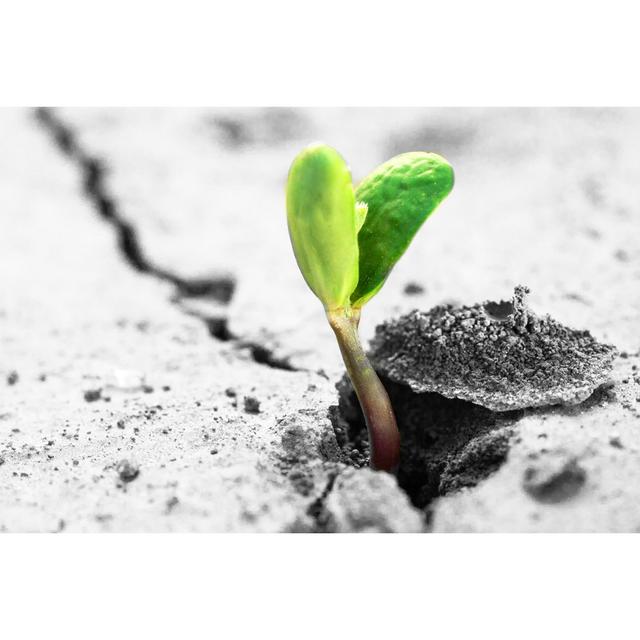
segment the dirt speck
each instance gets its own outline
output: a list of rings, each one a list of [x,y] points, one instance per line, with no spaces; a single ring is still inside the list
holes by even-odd
[[[93,402],[97,401],[101,398],[102,394],[102,388],[97,388],[99,389],[86,390],[83,395],[86,402]]]
[[[256,414],[260,413],[260,401],[256,397],[252,396],[244,396],[244,408],[245,412],[252,414]]]
[[[609,445],[615,448],[619,449],[623,449],[624,447],[619,437],[618,436],[614,436],[609,439]]]
[[[178,505],[179,504],[179,500],[177,496],[173,496],[167,500],[165,504],[165,513],[168,514],[172,512]]]
[[[135,463],[130,462],[126,459],[122,459],[116,466],[116,472],[120,481],[124,483],[128,483],[134,480],[138,477],[139,473],[139,466]]]
[[[561,464],[554,464],[547,461],[545,465],[537,467],[528,467],[524,472],[522,485],[524,490],[534,499],[543,503],[554,504],[566,501],[579,493],[586,481],[587,476],[586,472],[574,458]]]
[[[314,489],[315,485],[313,479],[308,470],[301,466],[293,468],[289,473],[288,477],[298,494],[305,496],[309,496]]]
[[[421,284],[412,281],[407,283],[404,288],[404,294],[408,296],[414,296],[423,294],[425,290]]]

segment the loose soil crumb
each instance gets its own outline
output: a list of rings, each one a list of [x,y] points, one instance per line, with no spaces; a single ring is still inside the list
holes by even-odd
[[[100,399],[102,393],[102,389],[95,389],[93,390],[86,390],[84,393],[84,400],[87,402],[94,402]]]
[[[428,312],[414,311],[398,319],[384,323],[377,328],[370,355],[374,367],[392,381],[409,385],[417,393],[435,392],[447,397],[470,401],[494,411],[503,411],[560,404],[576,404],[582,402],[599,387],[609,383],[613,361],[618,353],[614,347],[597,342],[588,331],[573,330],[562,325],[548,316],[538,316],[529,310],[526,303],[527,287],[518,286],[512,300],[457,307],[450,305],[437,306]]]
[[[414,282],[410,282],[405,285],[404,290],[405,295],[412,296],[419,295],[424,293],[424,288],[421,284]]]
[[[244,408],[246,412],[252,414],[256,414],[260,413],[260,403],[258,399],[253,396],[244,396]]]
[[[168,514],[172,512],[178,505],[179,504],[179,500],[177,496],[173,496],[167,500],[165,504],[165,513]]]
[[[120,480],[125,483],[131,482],[137,478],[139,474],[139,467],[138,465],[127,460],[123,459],[118,463],[116,467],[116,471]]]
[[[539,502],[553,504],[563,502],[577,495],[585,483],[587,474],[574,458],[561,465],[546,464],[540,467],[529,467],[525,470],[523,480],[523,489],[532,497]]]
[[[610,446],[615,447],[613,448],[623,449],[624,447],[619,437],[618,436],[614,436],[609,439],[609,442]]]

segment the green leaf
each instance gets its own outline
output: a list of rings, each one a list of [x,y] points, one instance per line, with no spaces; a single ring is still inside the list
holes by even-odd
[[[360,307],[378,292],[395,264],[405,251],[421,225],[451,191],[454,181],[453,169],[445,159],[436,154],[421,152],[411,152],[396,156],[378,167],[360,183],[356,190],[356,200],[367,204],[368,210],[364,223],[358,234],[359,254],[359,280],[350,301],[354,307]]]
[[[357,225],[362,212],[356,216],[355,196],[350,172],[343,158],[332,148],[320,143],[308,147],[299,154],[292,163],[287,182],[287,216],[289,232],[295,256],[301,272],[308,285],[328,310],[341,308],[349,305],[350,296],[358,281],[358,256]]]

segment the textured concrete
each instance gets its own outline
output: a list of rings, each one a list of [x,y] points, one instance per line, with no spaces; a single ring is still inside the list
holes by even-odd
[[[639,166],[640,110],[166,110],[60,109],[54,121],[39,122],[27,111],[1,111],[0,248],[0,374],[0,522],[3,530],[162,531],[631,531],[640,527],[639,335],[640,301]],[[370,339],[377,323],[416,308],[508,298],[517,283],[530,286],[532,309],[616,346],[623,354],[614,364],[612,391],[576,407],[528,413],[514,421],[504,461],[475,484],[460,482],[462,468],[428,507],[428,518],[411,505],[393,477],[353,467],[327,416],[343,366],[317,300],[309,293],[294,263],[286,231],[283,192],[289,162],[302,145],[318,138],[336,146],[349,160],[356,180],[393,153],[419,148],[443,154],[457,171],[452,195],[426,224],[362,319],[363,335]],[[464,464],[465,457],[447,449],[452,469]]]
[[[62,156],[29,112],[5,111],[0,113],[5,141],[0,159],[2,201],[0,267],[3,277],[0,311],[1,374],[0,399],[0,529],[7,531],[244,531],[320,530],[314,508],[328,485],[344,470],[327,413],[335,394],[331,382],[318,373],[286,371],[255,362],[246,348],[212,339],[205,325],[172,302],[173,286],[135,272],[118,253],[112,226],[99,218],[82,192],[77,168]],[[359,530],[359,519],[345,516],[370,484],[374,495],[384,491],[387,501],[399,504],[392,514],[380,513],[366,520],[366,530],[415,530],[423,520],[390,478],[381,487],[374,473],[340,489],[340,530]]]

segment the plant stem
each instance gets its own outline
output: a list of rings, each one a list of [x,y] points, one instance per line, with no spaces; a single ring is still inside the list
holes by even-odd
[[[358,334],[359,310],[341,309],[326,312],[329,322],[336,336],[344,362],[361,406],[368,429],[371,449],[371,466],[375,469],[392,472],[398,467],[400,452],[400,437],[394,413],[387,393],[363,350]]]

